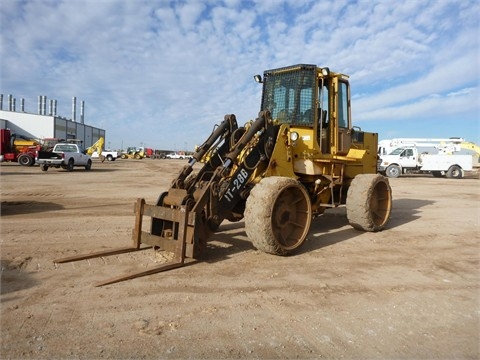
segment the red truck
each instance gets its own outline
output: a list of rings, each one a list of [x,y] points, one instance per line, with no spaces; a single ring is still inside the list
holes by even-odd
[[[35,162],[36,151],[40,149],[40,143],[35,140],[25,138],[11,133],[10,129],[0,129],[0,161],[10,161],[17,162],[21,165],[26,166],[32,166]]]

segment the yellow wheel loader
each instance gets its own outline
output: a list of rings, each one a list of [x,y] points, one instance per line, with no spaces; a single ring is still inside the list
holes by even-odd
[[[313,65],[302,64],[265,71],[263,76],[255,76],[256,81],[263,84],[263,90],[260,111],[256,119],[240,127],[234,114],[227,115],[202,145],[197,148],[192,158],[173,181],[169,190],[160,195],[156,204],[150,205],[138,198],[135,209],[136,216],[132,247],[56,260],[56,262],[73,261],[95,256],[138,250],[144,245],[174,252],[174,261],[150,270],[114,278],[97,285],[102,285],[183,266],[186,258],[198,258],[205,248],[211,234],[216,231],[224,220],[235,222],[244,219],[247,236],[256,248],[275,255],[287,255],[299,248],[307,237],[312,219],[331,207],[346,206],[347,220],[356,230],[379,231],[385,227],[391,213],[392,195],[388,179],[376,173],[378,134],[365,132],[352,125],[350,106],[350,88],[347,76]],[[149,232],[142,230],[143,217],[151,217]],[[203,164],[196,172],[193,167],[198,162]]]
[[[129,147],[128,147],[126,152],[121,153],[120,157],[122,158],[120,159],[138,159],[136,160],[143,159],[145,156],[145,152],[143,148]]]

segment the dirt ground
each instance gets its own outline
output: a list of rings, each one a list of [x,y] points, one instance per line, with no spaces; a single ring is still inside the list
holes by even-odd
[[[335,209],[314,220],[306,243],[294,256],[278,257],[257,251],[247,239],[243,222],[222,224],[207,250],[204,260],[175,270],[102,287],[93,287],[96,282],[131,271],[151,268],[164,261],[168,254],[156,253],[152,250],[63,264],[53,264],[53,259],[83,253],[130,245],[134,222],[133,207],[136,198],[143,197],[149,203],[155,203],[160,193],[167,190],[184,161],[143,159],[95,163],[90,172],[80,169],[69,172],[52,168],[44,174],[38,167],[25,168],[8,162],[1,165],[1,359],[96,359],[101,358],[124,359],[215,359],[240,358],[255,359],[294,358],[307,359],[330,358],[365,359],[478,359],[480,355],[480,235],[480,180],[473,178],[457,180],[414,175],[390,180],[394,197],[391,219],[385,231],[378,233],[362,233],[348,226],[344,208]]]

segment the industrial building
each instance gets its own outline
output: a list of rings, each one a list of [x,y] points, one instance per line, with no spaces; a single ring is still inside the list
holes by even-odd
[[[16,100],[12,95],[8,95],[8,104],[4,104],[4,99],[3,94],[0,94],[0,128],[5,129],[9,128],[12,132],[25,137],[35,139],[49,139],[53,138],[66,140],[69,139],[77,139],[82,141],[85,148],[90,147],[101,137],[105,138],[106,130],[84,124],[84,101],[81,102],[79,123],[76,119],[76,98],[72,97],[72,115],[71,119],[57,115],[57,100],[50,100],[47,113],[47,96],[38,96],[38,114],[25,112],[25,100],[21,98],[20,107],[20,111],[16,111]]]

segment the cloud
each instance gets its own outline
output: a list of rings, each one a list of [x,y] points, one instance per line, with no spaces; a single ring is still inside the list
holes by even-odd
[[[385,119],[421,116],[422,112],[438,113],[439,118],[457,112],[472,118],[478,113],[478,95],[479,69],[479,4],[475,1],[409,1],[392,5],[383,1],[207,0],[160,1],[78,0],[61,1],[33,0],[27,1],[3,0],[1,16],[1,93],[27,98],[27,111],[35,112],[37,95],[58,99],[59,113],[69,117],[72,95],[86,102],[86,123],[106,128],[108,140],[115,146],[144,143],[158,148],[199,144],[226,113],[235,113],[240,123],[255,117],[259,110],[261,88],[253,82],[252,76],[266,69],[297,63],[314,63],[351,75],[355,120]]]

